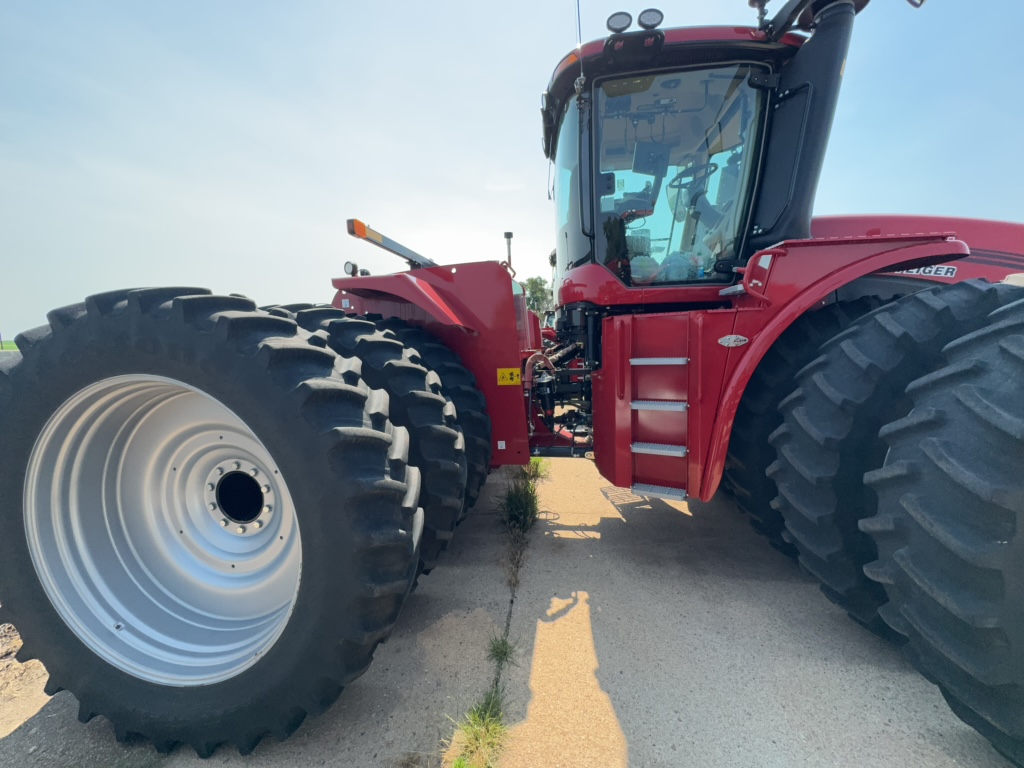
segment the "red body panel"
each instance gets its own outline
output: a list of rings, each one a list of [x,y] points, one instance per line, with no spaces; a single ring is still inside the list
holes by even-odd
[[[835,216],[815,218],[812,222],[812,234],[817,238],[868,236],[897,233],[951,232],[969,245],[971,253],[968,257],[943,265],[944,269],[932,270],[925,268],[918,274],[907,275],[931,282],[953,283],[978,277],[999,283],[1007,274],[1024,272],[1024,224],[950,217],[912,216],[874,216]]]
[[[737,300],[736,320],[733,333],[750,339],[750,343],[731,349],[724,379],[705,379],[706,388],[722,386],[714,400],[716,411],[709,433],[700,435],[701,454],[706,457],[701,484],[693,493],[706,501],[714,494],[722,475],[733,419],[746,385],[761,359],[770,347],[798,317],[829,298],[830,294],[858,277],[872,273],[918,268],[968,254],[964,242],[937,236],[866,237],[856,240],[824,242],[819,240],[788,242],[754,257],[744,280],[745,285],[754,280],[760,280],[763,299],[748,295]],[[705,346],[716,344],[715,339],[705,338]],[[762,266],[766,256],[771,256],[770,264]]]
[[[970,244],[970,256],[942,265],[945,269],[919,267],[917,273],[902,273],[906,276],[928,282],[953,283],[978,277],[997,283],[1010,274],[1024,272],[1024,224],[944,217],[904,216],[836,216],[815,218],[812,225],[814,237],[822,241],[911,235],[950,235]],[[608,269],[595,263],[567,271],[558,292],[559,305],[590,301],[600,306],[652,306],[670,304],[706,304],[720,301],[719,292],[723,286],[718,284],[661,287],[643,286],[627,287]]]
[[[608,268],[595,264],[588,264],[566,272],[561,285],[558,289],[558,303],[562,306],[578,302],[589,302],[602,306],[650,306],[662,304],[704,304],[722,302],[719,291],[728,284],[714,284],[662,287],[640,286],[626,287]]]
[[[567,272],[557,294],[561,305],[583,302],[642,311],[604,318],[602,329],[602,367],[592,374],[594,456],[601,473],[615,485],[647,484],[686,488],[689,495],[709,500],[720,482],[735,411],[751,376],[770,346],[799,316],[832,299],[835,291],[866,275],[916,270],[923,281],[952,282],[981,276],[996,282],[1012,272],[1024,272],[1024,225],[950,218],[865,216],[816,218],[813,240],[785,242],[754,257],[743,272],[744,293],[722,296],[723,284],[656,287],[623,285],[607,268],[591,264]],[[534,315],[516,310],[510,275],[497,263],[476,263],[424,269],[390,276],[337,279],[335,305],[354,313],[374,312],[402,318],[441,337],[476,375],[494,423],[494,466],[528,461],[532,420],[536,445],[572,442],[546,428],[538,412],[528,416],[523,387],[498,384],[499,369],[519,369],[531,350],[541,346]],[[661,456],[632,451],[632,443],[686,446],[687,456]],[[638,357],[689,358],[689,365],[678,367],[633,367],[629,359]],[[635,410],[631,403],[645,400],[687,401],[686,411]],[[720,341],[729,335],[744,337],[736,347]],[[970,256],[962,238],[977,244]]]
[[[715,287],[714,297],[728,308],[612,317],[604,319],[601,370],[593,374],[595,460],[601,473],[616,485],[643,483],[686,489],[689,495],[708,500],[715,493],[722,474],[733,419],[745,387],[764,354],[797,317],[823,303],[835,290],[868,273],[914,268],[956,259],[967,254],[967,245],[943,234],[915,236],[868,236],[837,240],[790,241],[754,256],[744,274],[745,294],[723,298]],[[686,458],[639,456],[630,448],[635,441],[688,447]],[[643,399],[686,401],[689,407],[685,412],[636,411],[630,402]],[[689,363],[683,369],[634,367],[628,362],[635,357],[689,357]],[[680,291],[708,292],[708,286],[698,288],[628,289],[624,291],[671,294],[679,302]],[[745,337],[738,346],[726,346],[720,341],[733,334]],[[655,296],[645,296],[644,303],[654,303]]]
[[[333,305],[353,314],[379,313],[385,317],[399,317],[436,335],[459,356],[476,377],[478,386],[486,398],[492,423],[493,465],[522,464],[529,460],[527,417],[522,388],[517,379],[499,385],[499,369],[521,370],[521,345],[514,304],[511,278],[506,270],[493,261],[421,269],[392,275],[334,279],[333,284],[338,290]]]

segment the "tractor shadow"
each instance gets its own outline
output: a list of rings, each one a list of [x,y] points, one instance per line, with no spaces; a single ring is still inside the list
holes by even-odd
[[[654,766],[703,765],[725,766],[854,764],[879,765],[903,764],[1005,766],[983,739],[949,714],[937,690],[910,667],[898,649],[861,628],[822,595],[813,579],[756,533],[728,496],[689,504],[636,496],[624,489],[607,487],[585,463],[553,460],[551,487],[541,486],[542,509],[547,510],[533,532],[525,575],[516,602],[512,639],[521,647],[521,665],[509,671],[509,720],[528,724],[541,712],[592,708],[615,713],[594,730],[561,724],[547,728],[563,742],[580,746],[621,731],[626,756],[609,764]],[[569,751],[556,753],[558,765],[576,765]],[[588,692],[590,697],[573,705],[567,692]],[[579,658],[566,658],[566,649],[574,648]],[[548,639],[561,627],[557,646]]]

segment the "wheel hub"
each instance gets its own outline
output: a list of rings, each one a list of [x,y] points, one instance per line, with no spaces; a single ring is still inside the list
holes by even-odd
[[[204,496],[206,507],[215,522],[230,533],[240,536],[250,536],[267,529],[274,511],[275,485],[271,472],[249,460],[240,458],[219,462],[207,476]]]

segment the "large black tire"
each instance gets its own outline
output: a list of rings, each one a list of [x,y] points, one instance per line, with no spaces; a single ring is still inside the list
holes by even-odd
[[[456,406],[459,422],[465,434],[468,469],[465,503],[462,518],[475,504],[489,473],[492,454],[491,425],[484,396],[478,388],[475,377],[462,363],[458,356],[434,336],[420,329],[412,327],[398,318],[383,318],[371,315],[367,317],[383,329],[392,331],[408,347],[414,350],[427,368],[437,373],[441,380],[443,392]]]
[[[796,375],[797,388],[779,405],[784,422],[769,439],[778,456],[767,472],[780,492],[772,506],[783,514],[788,533],[799,551],[799,564],[821,581],[821,589],[827,597],[872,631],[895,640],[877,612],[886,600],[884,589],[864,575],[862,566],[878,557],[872,539],[858,529],[858,521],[875,513],[875,494],[863,484],[864,473],[882,466],[887,446],[877,435],[882,426],[907,414],[912,406],[904,391],[910,382],[942,365],[942,348],[951,341],[982,326],[989,314],[1016,291],[981,281],[969,281],[950,286],[940,286],[902,298],[860,318],[821,348],[819,356]]]
[[[393,423],[406,428],[410,436],[409,462],[420,469],[422,477],[420,503],[424,511],[424,529],[420,549],[420,571],[427,574],[436,566],[439,556],[448,546],[463,509],[467,478],[465,443],[455,406],[443,396],[441,383],[437,375],[420,364],[415,355],[393,333],[377,329],[373,322],[346,316],[343,311],[330,307],[304,307],[296,306],[281,308],[292,315],[301,327],[311,332],[322,331],[328,334],[330,348],[343,357],[360,359],[363,377],[370,386],[387,392],[390,399],[390,417]]]
[[[913,401],[912,412],[882,429],[890,448],[883,467],[868,474],[866,480],[878,494],[878,514],[861,522],[861,529],[873,537],[880,559],[864,568],[870,577],[884,586],[890,601],[880,612],[892,628],[909,638],[907,654],[929,679],[937,683],[954,712],[1018,765],[1024,765],[1024,484],[1022,468],[1024,457],[1024,298],[992,314],[992,325],[952,343],[946,350],[947,366],[914,382],[907,390]]]
[[[418,471],[407,466],[408,434],[388,421],[387,395],[364,384],[357,365],[309,343],[310,335],[286,319],[268,316],[244,298],[211,296],[197,289],[167,288],[105,293],[48,313],[49,324],[16,337],[21,354],[0,363],[0,622],[13,622],[25,640],[18,659],[40,658],[49,671],[48,693],[67,688],[80,699],[79,719],[102,715],[112,721],[118,740],[141,734],[163,752],[185,742],[205,757],[225,742],[248,754],[268,732],[285,738],[310,714],[322,711],[369,665],[375,648],[391,631],[416,572]]]
[[[852,301],[834,303],[802,316],[788,328],[768,351],[753,374],[738,407],[731,434],[723,480],[724,489],[733,494],[740,508],[751,515],[752,526],[785,555],[796,558],[797,553],[793,544],[784,538],[784,522],[782,516],[770,503],[777,495],[776,483],[766,475],[767,470],[776,457],[775,449],[769,444],[769,435],[783,423],[777,406],[794,390],[796,373],[814,359],[820,346],[858,318],[880,305],[880,301],[872,296]]]

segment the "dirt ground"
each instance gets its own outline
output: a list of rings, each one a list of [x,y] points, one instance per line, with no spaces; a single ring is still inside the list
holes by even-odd
[[[23,664],[15,660],[15,655],[22,645],[21,640],[15,628],[10,624],[0,624],[0,740],[7,736],[38,712],[50,698],[42,692],[48,675],[41,662],[33,661]]]

